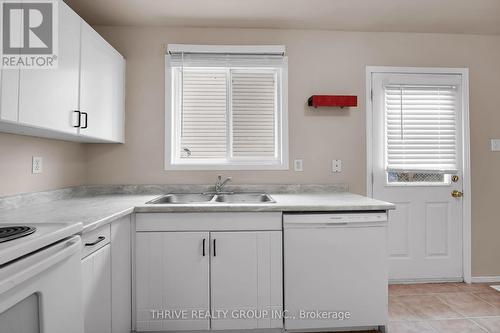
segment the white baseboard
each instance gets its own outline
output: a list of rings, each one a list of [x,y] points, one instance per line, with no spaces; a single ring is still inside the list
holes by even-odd
[[[463,282],[463,278],[459,277],[457,278],[428,278],[406,279],[389,279],[389,284],[407,284],[438,283],[461,282]]]
[[[478,276],[476,277],[472,277],[472,283],[500,283],[500,276]]]

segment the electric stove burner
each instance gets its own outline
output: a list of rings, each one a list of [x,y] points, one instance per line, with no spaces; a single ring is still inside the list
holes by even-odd
[[[37,228],[25,226],[9,226],[7,227],[0,227],[0,243],[5,242],[22,237],[29,235],[35,232]]]

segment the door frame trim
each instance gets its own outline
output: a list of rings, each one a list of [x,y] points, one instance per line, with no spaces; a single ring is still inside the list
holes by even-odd
[[[377,73],[418,74],[457,74],[462,75],[462,122],[463,188],[464,193],[462,211],[463,218],[462,235],[462,265],[464,282],[472,283],[471,272],[471,203],[470,148],[470,131],[469,108],[469,68],[463,68],[423,67],[403,67],[381,66],[366,66],[366,90],[365,92],[366,108],[366,192],[368,197],[373,197],[373,152],[372,148],[373,122],[372,88],[372,74]]]

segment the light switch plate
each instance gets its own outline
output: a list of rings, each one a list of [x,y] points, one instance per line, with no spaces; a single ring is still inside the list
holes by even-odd
[[[302,172],[303,170],[303,160],[301,159],[296,159],[298,160],[294,160],[294,171],[298,172]]]
[[[491,151],[500,151],[500,139],[491,139]]]
[[[41,157],[32,156],[32,173],[34,174],[38,174],[42,173],[43,169],[43,158]]]
[[[332,172],[334,173],[338,173],[342,172],[342,160],[332,160]]]

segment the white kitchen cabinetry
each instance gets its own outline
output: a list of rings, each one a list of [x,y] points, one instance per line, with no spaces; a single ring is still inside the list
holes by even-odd
[[[79,70],[80,52],[80,30],[81,18],[63,2],[59,2],[59,16],[58,26],[59,42],[58,69],[33,69],[20,71],[19,96],[19,123],[76,135],[79,129],[74,126],[77,122],[75,110],[78,110]]]
[[[130,333],[132,320],[131,316],[132,308],[132,291],[131,242],[131,231],[130,216],[125,216],[111,223],[110,231],[111,253],[111,296],[112,300],[111,309],[111,315],[112,333]]]
[[[137,303],[137,331],[188,330],[204,330],[209,329],[209,319],[191,320],[187,319],[171,320],[153,319],[151,311],[160,311],[165,310],[174,311],[191,310],[208,312],[209,306],[209,261],[208,248],[209,234],[205,232],[157,232],[152,233],[138,233],[136,240],[137,257],[136,269]]]
[[[80,81],[80,109],[83,123],[79,134],[89,137],[121,142],[123,137],[124,118],[123,114],[124,104],[124,74],[125,62],[122,56],[110,45],[91,27],[86,23],[82,21],[81,32],[81,58]]]
[[[58,54],[58,67],[54,69],[23,69],[19,70],[3,69],[0,74],[0,131],[4,132],[82,142],[124,142],[124,77],[125,59],[62,1],[59,1],[58,8],[59,49]]]
[[[84,333],[131,333],[131,286],[131,233],[130,216],[125,216],[109,224],[84,234],[82,238],[84,245],[82,252],[82,273],[84,308]]]
[[[136,331],[218,330],[223,329],[278,329],[282,327],[282,320],[271,320],[271,310],[282,311],[282,266],[281,213],[145,213],[136,215],[136,288]],[[173,310],[185,310],[189,320],[160,319],[157,312],[166,310],[171,314]],[[199,310],[202,314],[211,310],[213,314],[227,312],[218,319],[192,319],[192,310]],[[261,319],[237,319],[240,314],[247,311],[267,311],[269,315]]]
[[[110,245],[108,244],[86,257],[82,260],[83,304],[84,312],[84,333],[111,333],[111,268]]]
[[[211,233],[212,250],[211,263],[211,302],[212,314],[219,310],[224,310],[229,312],[237,311],[228,317],[212,320],[212,330],[231,329],[279,328],[283,323],[279,320],[271,320],[271,312],[279,313],[282,309],[282,267],[281,250],[282,244],[280,231],[267,231],[263,232],[217,232]],[[259,319],[251,319],[239,318],[241,314],[248,313],[258,313],[266,313],[270,314]]]
[[[18,100],[19,78],[19,70],[9,69],[1,69],[0,72],[0,129],[2,129],[2,120],[7,124],[11,122],[17,122],[18,112]]]

